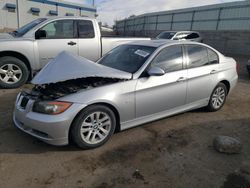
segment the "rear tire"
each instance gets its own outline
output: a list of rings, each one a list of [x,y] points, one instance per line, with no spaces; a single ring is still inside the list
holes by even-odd
[[[21,86],[26,83],[29,77],[29,71],[25,63],[21,60],[15,57],[7,56],[5,57],[1,57],[0,60],[0,88],[8,89],[17,88]]]
[[[114,112],[109,108],[103,105],[92,105],[83,110],[76,118],[73,123],[70,132],[70,137],[74,143],[76,143],[78,147],[82,148],[83,149],[91,149],[96,148],[103,145],[105,143],[106,143],[113,134],[116,126],[116,120]]]
[[[224,83],[219,83],[214,89],[210,97],[209,103],[207,107],[208,111],[213,112],[220,110],[223,106],[226,100],[227,95],[228,93],[227,88]]]

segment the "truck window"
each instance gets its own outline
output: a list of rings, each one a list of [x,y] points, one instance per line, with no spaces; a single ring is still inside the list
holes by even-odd
[[[94,38],[95,36],[95,34],[93,25],[92,21],[86,20],[79,20],[78,25],[79,34],[79,38]]]
[[[51,39],[59,39],[70,38],[74,38],[73,20],[58,20],[60,21],[55,21],[48,24],[39,30],[44,30],[46,33],[46,37],[44,38]]]

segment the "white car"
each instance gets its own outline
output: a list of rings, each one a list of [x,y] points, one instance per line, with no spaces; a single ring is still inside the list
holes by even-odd
[[[178,40],[185,40],[199,42],[203,42],[203,39],[200,33],[195,31],[165,31],[161,33],[155,38],[160,39]]]

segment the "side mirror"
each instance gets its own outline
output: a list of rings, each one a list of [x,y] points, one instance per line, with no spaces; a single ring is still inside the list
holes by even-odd
[[[150,67],[148,71],[147,71],[150,76],[161,76],[165,74],[165,72],[162,68],[158,67],[151,67],[151,69]]]
[[[39,30],[37,31],[36,31],[35,35],[35,39],[37,39],[46,38],[47,34],[48,33],[44,30]]]

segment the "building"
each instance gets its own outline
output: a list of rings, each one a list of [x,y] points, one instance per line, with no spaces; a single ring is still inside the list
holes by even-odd
[[[4,30],[15,29],[24,25],[35,19],[41,17],[64,16],[81,16],[96,17],[96,8],[92,6],[87,6],[80,4],[70,3],[65,1],[59,0],[0,0],[0,30]]]
[[[235,53],[243,55],[250,55],[250,0],[245,1],[240,1],[204,6],[168,11],[154,12],[136,16],[133,16],[123,20],[117,21],[115,27],[116,31],[119,35],[132,36],[143,36],[154,37],[163,31],[170,30],[196,30],[201,32],[204,37],[204,42],[209,44],[221,51],[225,53]]]

